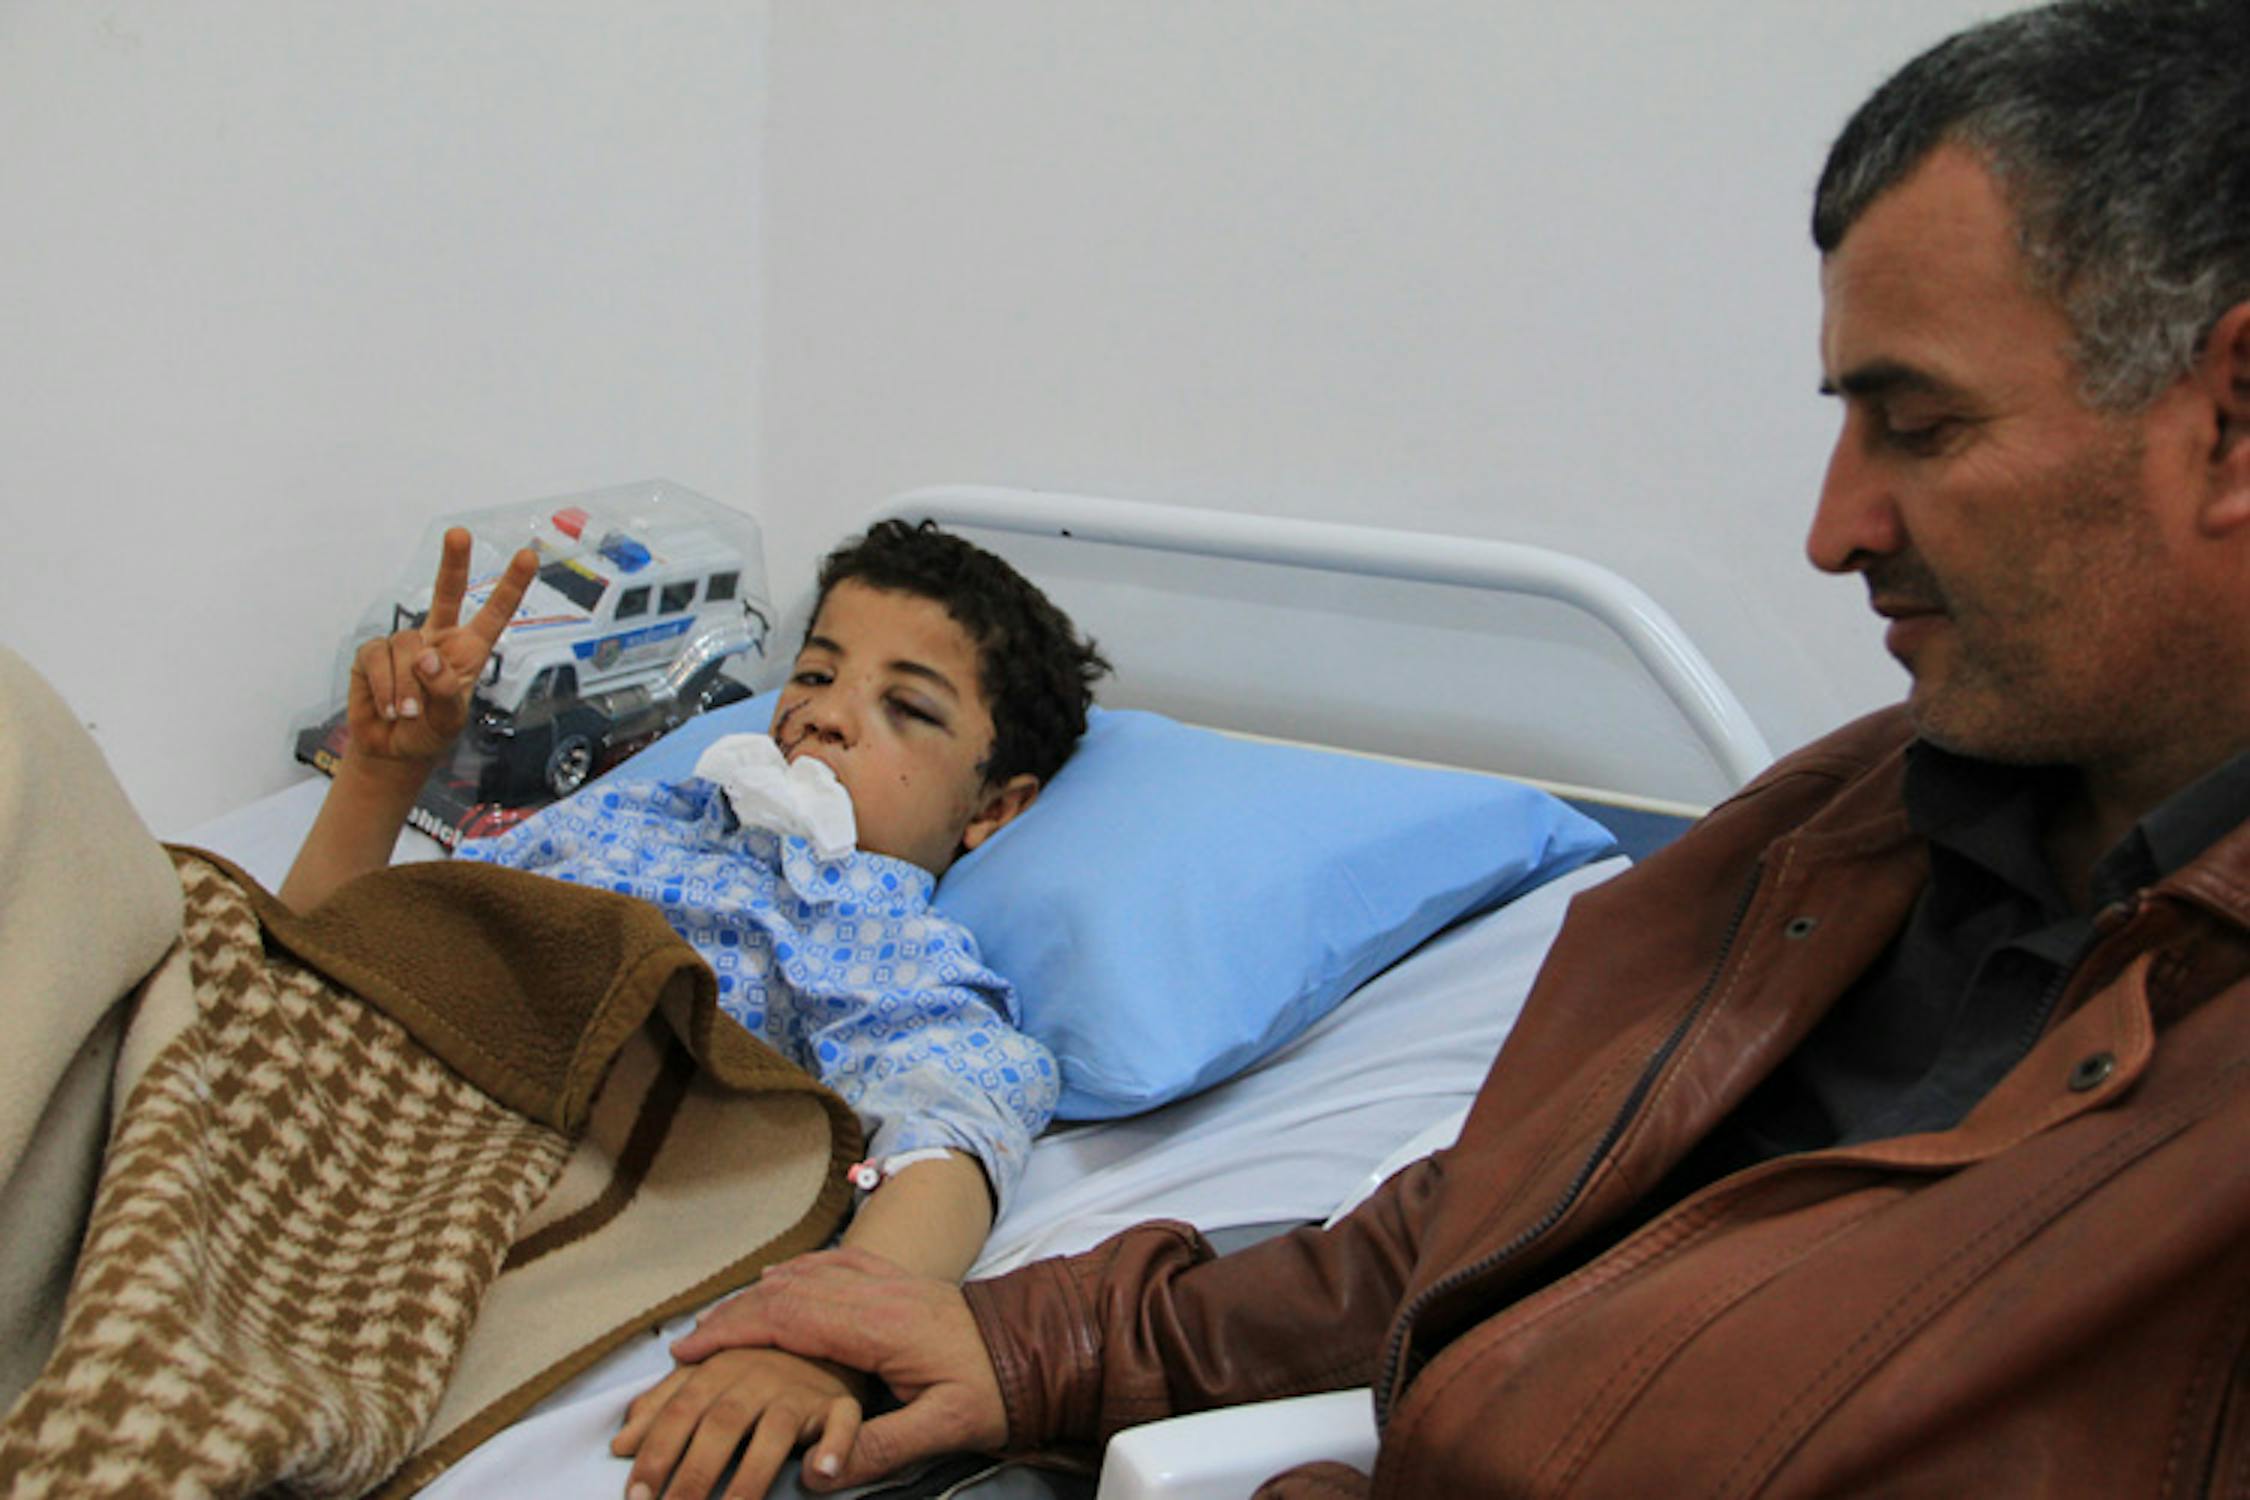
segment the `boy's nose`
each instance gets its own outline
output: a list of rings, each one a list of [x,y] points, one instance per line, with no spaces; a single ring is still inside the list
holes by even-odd
[[[839,697],[827,697],[808,704],[803,717],[807,733],[824,742],[848,746],[856,738],[857,716],[848,703]]]

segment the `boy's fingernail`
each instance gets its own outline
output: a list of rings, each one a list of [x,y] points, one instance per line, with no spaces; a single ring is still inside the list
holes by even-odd
[[[408,719],[415,719],[420,717],[421,707],[418,699],[409,696],[401,704],[399,710],[400,715]]]
[[[627,1493],[627,1500],[654,1500],[653,1493],[645,1483],[636,1482],[629,1489]]]
[[[426,650],[417,661],[418,670],[426,677],[435,677],[441,672],[443,664],[435,650]]]
[[[835,1454],[823,1454],[814,1459],[812,1467],[822,1476],[832,1478],[840,1471],[840,1462]]]

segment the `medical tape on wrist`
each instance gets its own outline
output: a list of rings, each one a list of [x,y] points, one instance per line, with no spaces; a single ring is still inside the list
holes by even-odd
[[[862,1193],[872,1192],[886,1181],[908,1167],[924,1162],[946,1159],[951,1153],[947,1148],[921,1148],[861,1162],[848,1169],[846,1178]]]

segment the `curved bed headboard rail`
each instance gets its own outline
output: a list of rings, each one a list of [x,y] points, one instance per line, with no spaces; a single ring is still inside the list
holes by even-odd
[[[1691,726],[1732,786],[1740,786],[1772,761],[1772,751],[1738,699],[1672,617],[1641,589],[1608,568],[1568,554],[1517,543],[994,486],[944,485],[904,492],[879,505],[867,519],[923,519],[1020,535],[1083,540],[1163,552],[1282,565],[1350,575],[1444,584],[1541,597],[1573,606],[1597,619],[1618,635]]]

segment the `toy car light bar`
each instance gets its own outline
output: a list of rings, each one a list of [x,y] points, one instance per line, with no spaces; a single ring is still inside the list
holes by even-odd
[[[638,572],[652,561],[652,554],[642,542],[623,532],[612,530],[602,536],[595,550],[626,573]],[[555,529],[575,541],[582,540],[592,517],[583,507],[571,506],[556,510],[549,518]]]
[[[610,532],[603,537],[598,548],[599,554],[615,563],[626,573],[637,572],[649,564],[652,556],[644,544],[620,532]]]

